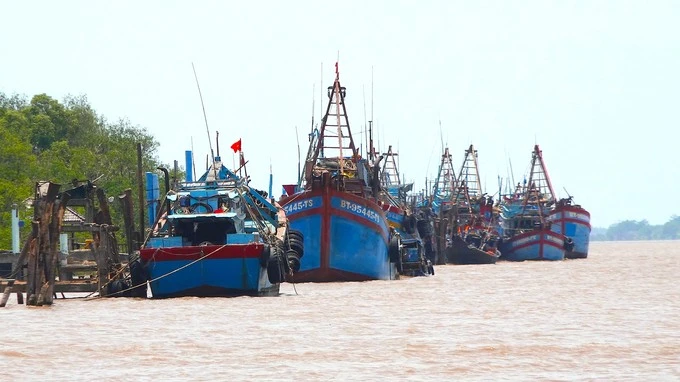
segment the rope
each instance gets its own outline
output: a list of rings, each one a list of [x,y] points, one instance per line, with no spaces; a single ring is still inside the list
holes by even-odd
[[[255,212],[248,203],[244,197],[242,192],[240,188],[237,188],[237,192],[239,193],[239,196],[243,202],[243,203],[251,217],[251,219],[255,224],[261,237],[264,241],[266,238],[268,243],[272,245],[268,232],[265,232],[265,225],[261,221],[264,219],[258,208],[256,211],[260,218],[261,219],[256,218]]]
[[[149,280],[141,284],[136,285],[108,295],[105,297],[109,297],[129,291],[146,284],[157,281],[170,275],[180,271],[208,257],[227,246],[227,244],[224,244],[210,253],[206,254],[199,258],[183,266],[165,274],[151,280]],[[152,260],[158,252],[158,248],[152,257]],[[102,296],[100,295],[91,299],[102,298]],[[199,252],[203,254],[203,251]],[[102,291],[100,289],[98,292]]]
[[[247,211],[250,215],[256,227],[262,238],[272,245],[269,233],[265,226],[261,221],[263,217],[259,210],[253,210],[250,205],[246,202],[241,188],[236,188]],[[112,293],[106,296],[109,297],[114,296],[137,288],[148,283],[154,282],[171,275],[184,269],[208,257],[227,246],[229,244],[224,244],[210,253],[206,254],[195,260],[179,268],[153,279],[147,281],[142,284],[135,285],[117,292]],[[101,290],[117,279],[115,277],[119,276],[126,267],[122,267],[120,271],[114,276],[114,279],[110,280],[95,292],[92,293],[85,298],[87,299],[92,299],[101,298]],[[166,254],[175,255],[171,253],[165,252],[160,248],[157,248],[152,256],[152,260],[154,259],[157,253],[161,252]],[[298,294],[294,282],[293,284],[295,293]],[[95,293],[99,293],[98,296],[90,297]],[[259,214],[260,219],[255,218]],[[185,255],[176,255],[179,256],[187,256]],[[200,253],[203,253],[202,249]]]

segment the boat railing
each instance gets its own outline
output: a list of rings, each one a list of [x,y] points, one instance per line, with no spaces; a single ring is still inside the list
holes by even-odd
[[[182,182],[179,183],[179,188],[183,190],[199,189],[206,188],[235,188],[238,186],[238,182],[235,180],[220,180],[214,181],[204,181]]]

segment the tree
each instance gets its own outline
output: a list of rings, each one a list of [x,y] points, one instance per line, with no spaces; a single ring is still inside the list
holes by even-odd
[[[141,141],[143,148],[142,171],[154,171],[158,165],[155,155],[158,145],[155,139],[143,128],[123,119],[111,124],[95,112],[84,96],[69,96],[61,103],[45,94],[38,94],[27,103],[25,97],[16,95],[8,96],[0,93],[0,138],[3,143],[0,147],[0,232],[0,248],[8,248],[10,244],[10,211],[12,204],[17,203],[21,209],[26,209],[23,201],[32,197],[34,182],[47,180],[66,185],[70,184],[73,179],[84,180],[100,179],[94,184],[106,191],[108,195],[118,195],[128,188],[137,189],[137,165],[136,144]],[[114,204],[111,211],[115,224],[122,225],[119,208]],[[22,215],[30,217],[30,211],[24,211]]]
[[[670,220],[663,225],[662,230],[663,237],[666,239],[680,239],[680,216],[676,215],[673,215]]]

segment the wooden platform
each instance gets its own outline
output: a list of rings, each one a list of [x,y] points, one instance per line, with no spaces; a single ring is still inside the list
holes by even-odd
[[[55,283],[55,293],[89,293],[96,292],[98,287],[97,279],[83,279],[81,280],[57,281]],[[13,284],[11,293],[25,293],[26,289],[26,282],[17,280]],[[5,279],[0,279],[0,292],[4,290],[9,283],[9,280]]]

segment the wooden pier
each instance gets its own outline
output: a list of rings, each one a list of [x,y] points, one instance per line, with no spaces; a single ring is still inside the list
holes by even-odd
[[[115,233],[120,229],[112,223],[107,199],[103,190],[97,188],[88,181],[81,184],[74,184],[74,188],[64,192],[60,192],[61,185],[49,182],[37,183],[34,201],[34,214],[32,224],[32,230],[19,254],[6,253],[0,254],[0,264],[11,264],[12,273],[0,275],[0,307],[4,307],[12,293],[16,293],[18,303],[22,304],[26,294],[26,304],[39,306],[52,304],[54,299],[67,293],[78,293],[97,294],[103,297],[111,293],[109,286],[112,282],[127,277],[126,273],[128,254],[120,254]],[[86,232],[93,238],[87,240],[84,249],[69,249],[69,253],[61,253],[59,246],[61,233],[78,233]],[[123,206],[125,215],[130,214],[132,201],[130,191],[118,197]],[[72,211],[71,215],[80,217],[69,221],[63,219],[68,207],[84,207],[84,217]],[[128,251],[135,244],[129,237]],[[132,228],[127,228],[129,233],[139,236]]]

